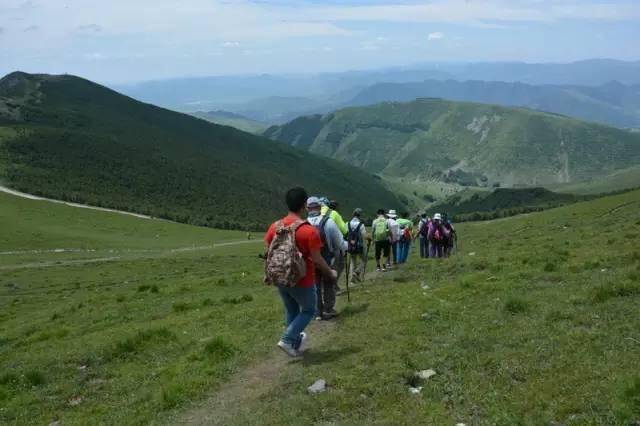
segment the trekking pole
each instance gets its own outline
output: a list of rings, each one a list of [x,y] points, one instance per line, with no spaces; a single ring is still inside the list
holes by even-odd
[[[347,252],[345,255],[345,261],[346,265],[345,266],[346,284],[347,298],[349,303],[351,302],[350,297],[349,281],[350,275],[350,262],[349,255]]]

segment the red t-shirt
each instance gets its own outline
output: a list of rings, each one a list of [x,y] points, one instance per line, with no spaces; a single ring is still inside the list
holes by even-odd
[[[315,280],[314,266],[311,257],[311,252],[320,250],[323,245],[320,236],[315,227],[309,224],[304,224],[297,228],[295,237],[297,246],[304,258],[306,265],[306,275],[298,282],[298,286],[305,288],[313,287]],[[273,223],[269,228],[264,238],[265,243],[269,246],[275,235],[276,223]],[[291,213],[282,219],[285,226],[287,226],[301,218]]]

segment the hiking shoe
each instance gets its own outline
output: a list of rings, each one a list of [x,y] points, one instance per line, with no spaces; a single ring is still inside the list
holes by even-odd
[[[323,318],[330,319],[335,317],[339,314],[334,310],[336,309],[333,309],[329,311],[325,311],[323,315],[325,317]]]
[[[304,352],[307,348],[308,344],[308,337],[307,333],[303,332],[301,332],[300,335],[301,339],[300,340],[300,344],[297,350],[300,353]]]
[[[277,345],[278,347],[291,357],[295,358],[301,356],[301,353],[297,350],[291,345],[281,340],[280,340]]]
[[[383,271],[382,268],[378,267],[376,268],[376,272],[382,272]]]

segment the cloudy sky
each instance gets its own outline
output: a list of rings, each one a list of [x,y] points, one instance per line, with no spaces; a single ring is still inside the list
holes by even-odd
[[[429,1],[373,0],[52,0],[0,0],[0,75],[17,69],[31,72],[72,73],[106,83],[113,83],[182,76],[327,71],[404,65],[429,61],[500,61],[563,62],[598,57],[640,60],[640,0],[433,0]]]

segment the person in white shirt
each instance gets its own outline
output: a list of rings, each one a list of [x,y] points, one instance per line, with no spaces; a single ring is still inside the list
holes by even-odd
[[[399,240],[399,231],[400,233],[399,225],[396,220],[397,216],[396,210],[391,209],[387,214],[389,228],[391,236],[390,238],[391,246],[391,250],[393,265],[397,265],[397,255],[396,257],[397,244]]]
[[[347,223],[348,231],[347,235],[348,251],[350,258],[351,281],[358,282],[362,280],[364,276],[368,251],[367,243],[371,238],[368,236],[364,222],[362,222],[361,218],[363,211],[359,208],[354,210],[352,219]]]

